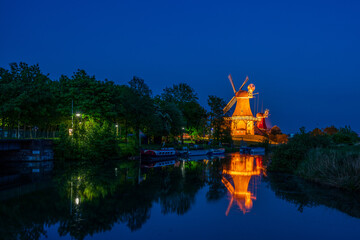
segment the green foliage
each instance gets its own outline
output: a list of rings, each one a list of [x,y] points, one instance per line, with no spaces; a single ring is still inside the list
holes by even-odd
[[[359,141],[359,139],[358,134],[351,130],[352,129],[348,126],[343,127],[345,128],[340,128],[340,130],[334,134],[332,135],[333,141],[337,144],[353,144]]]
[[[310,150],[305,159],[300,165],[296,172],[297,174],[306,179],[326,185],[342,188],[349,190],[353,190],[360,191],[360,151],[336,149],[322,149],[318,148]]]
[[[194,139],[198,139],[206,132],[207,128],[207,114],[205,109],[197,102],[198,98],[193,88],[183,82],[170,88],[166,87],[161,95],[157,97],[157,100],[161,105],[163,109],[169,111],[169,104],[174,109],[173,113],[174,117],[170,116],[170,119],[172,119],[172,128],[171,135],[182,135],[182,128],[186,128],[186,130]],[[178,109],[179,111],[175,110]]]
[[[226,105],[226,103],[223,99],[216,96],[209,95],[208,100],[208,106],[209,104],[211,110],[209,115],[210,115],[211,126],[213,131],[213,136],[216,142],[217,143],[221,142],[226,143],[230,143],[232,142],[231,133],[230,127],[227,125],[224,119],[227,115],[224,114],[223,109]]]
[[[310,149],[317,148],[326,148],[331,146],[332,140],[330,136],[326,135],[313,135],[310,133],[306,133],[304,128],[302,128],[299,133],[289,140],[287,144],[277,146],[274,150],[271,163],[269,167],[269,170],[290,172],[294,172],[297,168],[300,162],[304,160],[305,156]]]
[[[116,158],[119,156],[120,150],[113,127],[106,122],[98,123],[91,119],[83,123],[75,123],[72,136],[68,134],[68,128],[64,125],[61,126],[61,131],[60,138],[56,142],[55,152],[57,159],[64,160],[83,160],[96,161]]]
[[[161,97],[164,101],[169,102],[173,102],[179,104],[189,102],[194,102],[199,99],[198,98],[193,88],[191,88],[188,84],[184,83],[181,83],[177,85],[174,84],[172,88],[166,87],[161,95]]]
[[[323,184],[351,190],[360,190],[360,150],[358,146],[351,147],[345,145],[351,145],[359,141],[357,134],[348,127],[342,128],[336,133],[332,127],[325,130],[316,129],[306,134],[305,128],[301,128],[299,133],[289,140],[288,144],[281,145],[276,147],[273,153],[272,160],[268,169],[271,171],[282,171],[296,174],[306,179]]]
[[[199,104],[196,92],[188,84],[182,83],[165,89],[161,95],[154,98],[150,89],[143,79],[134,76],[126,85],[118,85],[111,81],[106,80],[102,81],[80,69],[75,72],[70,77],[63,75],[56,81],[50,79],[47,75],[42,73],[38,65],[29,66],[25,63],[11,63],[9,69],[0,68],[0,138],[5,137],[3,132],[7,132],[7,137],[30,138],[36,138],[40,135],[54,138],[58,135],[58,150],[57,155],[64,159],[72,159],[85,158],[94,159],[105,154],[113,155],[120,150],[116,141],[124,141],[132,146],[127,146],[122,152],[129,154],[139,147],[140,132],[144,133],[148,141],[152,139],[157,139],[175,142],[185,131],[191,136],[192,140],[200,140],[209,132],[208,115],[205,109]],[[230,135],[228,130],[222,126],[220,137],[221,141],[228,141]],[[73,136],[69,137],[69,128],[74,128]],[[134,136],[130,141],[128,136]],[[79,113],[80,117],[75,116]]]

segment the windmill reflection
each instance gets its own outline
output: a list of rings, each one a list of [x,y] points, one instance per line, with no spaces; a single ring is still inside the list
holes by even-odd
[[[244,214],[248,212],[252,209],[253,205],[253,200],[256,200],[258,183],[260,183],[261,171],[263,167],[262,164],[262,156],[247,155],[236,153],[232,155],[230,163],[224,167],[223,172],[222,182],[225,186],[229,192],[231,196],[230,202],[226,211],[226,216],[228,215],[232,206],[235,202]]]

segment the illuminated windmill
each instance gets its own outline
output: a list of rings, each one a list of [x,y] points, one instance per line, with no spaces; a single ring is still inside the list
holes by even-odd
[[[235,95],[226,106],[223,110],[225,113],[229,111],[236,102],[236,107],[232,117],[226,119],[231,121],[231,126],[232,136],[245,135],[254,135],[254,122],[260,120],[253,116],[250,106],[250,98],[253,98],[255,88],[255,84],[248,84],[248,91],[242,90],[243,86],[248,82],[248,76],[245,80],[237,92],[236,90],[230,73],[228,77],[232,86]]]
[[[267,128],[265,120],[265,117],[266,119],[269,115],[269,111],[267,108],[264,113],[257,113],[256,116],[259,120],[260,119],[257,123],[257,127],[261,130],[265,130],[266,132]]]
[[[227,216],[234,202],[237,204],[240,209],[244,214],[250,211],[253,205],[253,200],[256,200],[256,195],[257,179],[256,177],[260,177],[262,166],[262,156],[244,155],[240,154],[236,154],[232,156],[230,164],[227,169],[224,169],[223,172],[222,182],[228,190],[231,196],[230,202],[228,207],[226,211]],[[226,175],[232,178],[228,180],[225,176]],[[249,183],[253,180],[252,184]],[[253,175],[255,178],[252,179]],[[249,189],[249,184],[251,186]]]

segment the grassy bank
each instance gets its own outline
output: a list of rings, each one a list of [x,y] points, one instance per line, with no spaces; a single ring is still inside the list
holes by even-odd
[[[299,166],[296,172],[298,175],[308,180],[327,185],[344,189],[360,191],[360,146],[350,148],[346,147],[331,149],[313,149],[307,154],[306,158]]]
[[[307,133],[303,129],[297,134],[286,144],[275,147],[273,151],[270,164],[268,168],[269,171],[284,172],[294,174],[313,182],[344,189],[360,191],[360,145],[358,145],[359,137],[350,128],[346,127],[341,129],[335,133],[329,134],[322,132],[318,129]]]

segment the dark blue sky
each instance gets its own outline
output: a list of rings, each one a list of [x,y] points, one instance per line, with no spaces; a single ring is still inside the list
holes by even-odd
[[[8,1],[0,0],[0,67],[7,67],[10,62],[24,61],[30,64],[39,63],[43,72],[48,73],[52,79],[58,79],[61,74],[70,75],[78,68],[84,69],[99,79],[107,79],[123,84],[129,81],[133,75],[143,78],[156,95],[165,87],[182,82],[190,84],[198,93],[202,105],[206,105],[208,95],[217,95],[228,101],[233,96],[232,89],[227,77],[231,72],[237,89],[247,75],[260,93],[260,100],[271,112],[270,120],[273,125],[278,125],[286,132],[295,132],[303,125],[309,130],[315,127],[323,127],[333,124],[338,127],[350,124],[353,129],[360,133],[359,119],[360,71],[360,1],[352,1],[180,1],[35,1]]]

